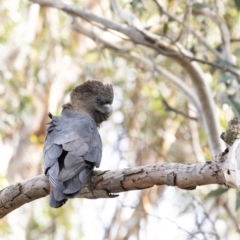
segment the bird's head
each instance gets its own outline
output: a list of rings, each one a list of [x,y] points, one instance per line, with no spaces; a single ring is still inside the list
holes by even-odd
[[[112,85],[108,84],[103,84],[102,82],[94,80],[90,80],[92,81],[87,81],[73,89],[70,95],[71,101],[73,108],[79,111],[83,111],[89,114],[95,121],[98,126],[104,121],[107,120],[112,113],[112,107],[111,105],[113,101],[113,97],[114,97]]]

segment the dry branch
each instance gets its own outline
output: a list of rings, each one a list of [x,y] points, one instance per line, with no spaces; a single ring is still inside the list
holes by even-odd
[[[152,187],[155,185],[161,185],[176,186],[183,189],[191,189],[197,186],[212,184],[224,184],[225,180],[224,176],[220,168],[214,163],[183,164],[169,163],[165,163],[161,164],[152,164],[150,165],[112,171],[94,171],[92,175],[85,184],[79,197],[92,199],[101,198],[109,198],[117,196],[112,194],[133,190],[139,190]],[[49,194],[49,182],[46,176],[40,175],[33,178],[17,184],[7,187],[0,191],[0,219],[15,209],[18,208],[24,204],[46,196]]]

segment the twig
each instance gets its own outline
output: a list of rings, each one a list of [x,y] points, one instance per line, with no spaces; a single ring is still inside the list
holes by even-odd
[[[223,207],[229,216],[235,226],[236,229],[238,233],[240,233],[240,229],[238,220],[236,216],[234,216],[233,212],[232,212],[227,203],[228,202],[224,202],[223,205]]]
[[[208,50],[216,56],[221,59],[222,57],[222,56],[219,52],[215,50],[200,36],[196,33],[196,31],[186,24],[186,23],[179,19],[177,17],[166,10],[164,9],[158,1],[159,0],[153,0],[156,4],[160,12],[162,12],[173,20],[177,22],[183,26],[183,27],[187,29],[187,31],[193,34],[202,45],[206,47],[207,51]]]
[[[182,21],[163,8],[158,1],[159,0],[153,0],[156,4],[158,7],[160,12],[162,12],[169,17],[180,24],[196,37],[201,44],[206,47],[206,49],[213,53],[219,60],[226,61],[231,65],[233,64],[231,52],[229,43],[230,35],[227,27],[216,14],[212,14],[209,12],[204,12],[204,13],[209,15],[219,27],[221,32],[222,40],[224,44],[227,57],[211,47],[203,38],[196,33],[196,31],[189,26],[183,21]],[[239,69],[230,66],[226,66],[222,67],[221,66],[216,64],[212,64],[203,60],[197,59],[194,60],[204,64],[212,65],[213,66],[224,70],[229,72],[233,74],[237,77],[238,80],[240,80],[240,73]],[[193,60],[195,59],[193,58],[186,56],[187,57],[192,60]]]
[[[192,117],[185,113],[181,112],[181,111],[176,109],[172,107],[162,98],[162,101],[165,107],[166,111],[170,111],[175,112],[175,113],[180,115],[188,119],[190,119],[196,121],[197,121],[197,118],[196,117]]]
[[[131,206],[125,205],[120,201],[119,201],[122,207],[124,208],[128,208],[133,209],[139,212],[143,212],[145,214],[150,217],[156,218],[158,220],[166,220],[170,222],[175,225],[179,229],[186,233],[193,238],[190,239],[200,239],[198,238],[193,234],[180,226],[174,221],[171,219],[167,217],[160,217],[154,214],[149,213],[142,209],[136,208],[135,206]]]

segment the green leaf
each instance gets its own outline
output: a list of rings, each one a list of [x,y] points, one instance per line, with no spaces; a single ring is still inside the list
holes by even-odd
[[[238,210],[240,206],[240,192],[237,192],[236,201],[236,210]]]
[[[163,34],[165,35],[167,33],[168,29],[168,23],[165,23],[163,27]]]
[[[235,52],[235,54],[240,55],[240,48],[237,48]]]
[[[239,68],[234,64],[233,64],[226,60],[218,60],[220,61],[216,61],[216,65],[217,63],[219,66],[223,66],[224,68],[224,66],[228,66],[236,68]]]
[[[214,197],[219,196],[223,194],[228,191],[228,188],[219,188],[217,189],[212,191],[208,193],[207,197]]]
[[[233,78],[233,76],[231,75],[221,75],[218,82],[221,83],[227,83],[228,81],[229,80]]]
[[[240,11],[240,0],[234,0],[236,6],[238,11]]]
[[[203,3],[195,3],[191,6],[196,9],[208,8],[211,6],[209,4]]]

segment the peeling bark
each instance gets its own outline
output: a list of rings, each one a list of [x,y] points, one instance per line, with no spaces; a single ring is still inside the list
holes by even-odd
[[[116,197],[115,193],[117,193],[134,190],[139,190],[152,187],[155,185],[161,185],[176,186],[183,189],[193,189],[197,186],[212,184],[225,184],[225,179],[220,167],[219,167],[214,163],[182,164],[170,163],[164,163],[162,164],[152,164],[150,165],[112,171],[94,171],[87,181],[84,185],[79,197],[92,199],[101,198],[109,198]],[[43,175],[38,175],[38,176],[20,183],[7,187],[0,191],[0,219],[15,209],[23,205],[24,204],[46,196],[49,194],[49,182],[47,177]]]
[[[49,194],[49,182],[47,178],[43,175],[40,175],[30,179],[5,188],[0,191],[0,218],[4,217],[4,216],[10,212],[26,203],[27,203],[39,198],[44,197]]]

